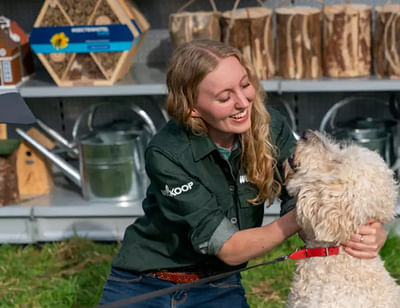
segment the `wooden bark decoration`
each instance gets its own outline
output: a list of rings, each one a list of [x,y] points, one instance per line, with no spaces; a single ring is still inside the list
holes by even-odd
[[[220,41],[221,37],[219,21],[219,13],[215,12],[183,12],[169,15],[169,30],[173,49],[186,42],[196,39],[211,39]]]
[[[345,77],[366,76],[370,75],[371,69],[371,6],[359,4],[347,4],[345,5],[338,5],[326,6],[323,11],[323,66],[325,75],[332,77]]]
[[[222,40],[239,49],[247,60],[254,66],[259,79],[269,79],[275,75],[274,52],[274,43],[272,19],[272,11],[264,7],[250,7],[242,9],[231,11],[224,12],[221,16],[221,24]],[[233,18],[232,28],[228,29],[231,23],[231,18]]]
[[[373,43],[373,54],[375,73],[378,77],[395,78],[400,78],[400,5],[391,5],[377,6],[375,14],[375,27]]]
[[[276,9],[277,25],[277,54],[276,61],[278,69],[278,75],[284,78],[291,79],[314,79],[322,76],[321,41],[321,32],[320,28],[321,20],[321,12],[318,8],[304,7],[294,7],[280,8]]]
[[[8,156],[0,156],[0,206],[9,204],[17,201],[19,195],[18,190],[17,176],[16,167],[16,152],[14,152]]]

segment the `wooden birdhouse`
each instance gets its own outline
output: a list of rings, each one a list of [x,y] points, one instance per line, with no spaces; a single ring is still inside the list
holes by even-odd
[[[17,167],[19,198],[24,199],[39,195],[48,194],[54,186],[52,175],[51,167],[47,159],[38,151],[25,141],[23,141],[20,145],[17,151],[16,164]],[[31,128],[28,132],[29,135],[50,150],[56,146],[52,142],[35,128]]]
[[[62,86],[97,85],[110,85],[121,79],[129,70],[146,32],[149,28],[148,22],[138,10],[125,0],[46,0],[38,16],[30,37],[30,42],[34,51],[57,85]]]
[[[34,72],[33,55],[32,49],[29,44],[29,37],[17,23],[16,21],[10,20],[10,28],[9,32],[11,39],[18,43],[20,51],[20,54],[22,62],[22,71],[23,79],[26,78]]]
[[[16,22],[9,19],[3,16],[0,16],[0,52],[1,74],[1,85],[16,85],[33,73],[33,55],[29,45],[28,36],[19,26]]]
[[[2,86],[17,85],[22,79],[22,75],[20,59],[20,53],[18,48],[18,44],[11,39],[8,34],[5,30],[0,30],[0,62],[1,84]]]

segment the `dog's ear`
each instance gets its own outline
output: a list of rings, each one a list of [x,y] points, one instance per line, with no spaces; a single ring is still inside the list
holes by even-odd
[[[320,185],[313,183],[313,187],[309,189],[303,189],[298,193],[297,208],[298,222],[302,227],[305,233],[312,236],[316,241],[332,242],[341,243],[347,241],[352,233],[356,231],[359,224],[359,219],[350,211],[355,204],[350,204],[350,200],[343,197],[343,186],[340,182]]]

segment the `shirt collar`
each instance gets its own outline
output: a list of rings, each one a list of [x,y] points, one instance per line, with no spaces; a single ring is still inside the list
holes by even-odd
[[[194,161],[198,161],[200,160],[209,154],[214,151],[218,151],[217,147],[213,141],[206,135],[195,135],[190,132],[189,134],[189,138],[191,142],[193,154]],[[240,144],[239,140],[236,140],[234,145],[232,149],[232,154],[238,152],[236,151],[240,151]]]
[[[217,150],[216,146],[208,136],[200,135],[195,135],[191,133],[189,133],[189,138],[191,142],[191,145],[193,153],[193,157],[195,161],[199,161],[200,160],[209,154],[213,151]]]

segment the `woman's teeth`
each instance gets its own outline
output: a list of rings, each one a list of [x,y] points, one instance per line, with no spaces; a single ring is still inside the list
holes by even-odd
[[[247,110],[244,110],[244,111],[238,114],[231,116],[232,118],[239,119],[243,117],[247,114]]]

